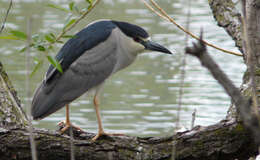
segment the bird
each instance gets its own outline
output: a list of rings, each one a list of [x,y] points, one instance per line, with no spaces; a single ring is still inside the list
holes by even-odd
[[[161,52],[167,54],[172,54],[172,52],[163,46],[151,40],[150,36],[146,30],[138,25],[127,22],[107,19],[101,19],[90,23],[83,29],[70,38],[60,49],[55,58],[59,62],[63,72],[58,71],[58,69],[52,65],[50,65],[42,81],[34,93],[31,108],[31,115],[34,120],[39,120],[44,118],[66,106],[66,117],[65,126],[61,131],[62,133],[70,127],[75,127],[80,130],[80,128],[75,126],[70,122],[69,115],[69,104],[82,95],[87,92],[94,92],[93,102],[96,114],[98,125],[98,133],[91,139],[95,141],[100,137],[105,135],[112,136],[121,134],[110,134],[105,132],[103,128],[99,108],[99,97],[101,91],[104,86],[106,80],[119,71],[127,67],[135,61],[137,56],[147,50]]]

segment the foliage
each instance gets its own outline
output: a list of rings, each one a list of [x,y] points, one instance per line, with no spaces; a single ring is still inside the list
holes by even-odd
[[[72,35],[66,35],[67,32],[73,27],[82,19],[83,19],[88,12],[94,7],[93,2],[92,0],[85,0],[85,2],[89,5],[85,8],[80,9],[75,3],[76,2],[70,2],[67,6],[66,8],[56,4],[48,4],[47,6],[53,9],[56,9],[66,13],[68,18],[66,19],[60,34],[50,32],[48,33],[36,33],[31,35],[33,36],[29,37],[25,32],[18,30],[13,30],[9,31],[7,35],[1,36],[0,35],[0,39],[11,40],[16,40],[21,41],[24,43],[24,47],[18,52],[24,52],[29,48],[33,51],[41,53],[44,53],[46,58],[50,64],[54,66],[59,72],[63,73],[63,71],[60,63],[53,57],[49,54],[53,49],[55,44],[58,43],[65,43],[60,39],[66,39],[71,38],[74,36]],[[42,59],[34,58],[34,68],[31,73],[30,76],[32,77],[37,71],[42,66],[44,59]],[[28,41],[30,41],[29,45]]]

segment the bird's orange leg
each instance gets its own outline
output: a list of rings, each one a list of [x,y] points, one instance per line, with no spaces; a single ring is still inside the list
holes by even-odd
[[[101,118],[99,110],[99,103],[97,95],[95,95],[94,98],[93,102],[94,102],[95,109],[98,122],[98,132],[96,136],[92,138],[92,141],[95,141],[100,137],[104,135],[109,136],[123,136],[124,134],[106,133],[105,133],[103,129],[102,124]]]
[[[62,135],[67,129],[69,129],[71,127],[75,128],[75,129],[80,131],[83,132],[84,132],[81,128],[76,126],[72,124],[71,125],[69,114],[69,106],[67,103],[66,108],[66,114],[65,127],[63,127],[60,131]],[[63,122],[64,121],[60,122],[59,121],[58,125],[61,126]]]

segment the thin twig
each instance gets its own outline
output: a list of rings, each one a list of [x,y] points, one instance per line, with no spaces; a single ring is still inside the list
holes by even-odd
[[[178,105],[177,112],[177,117],[175,130],[179,129],[180,125],[180,121],[182,105],[183,104],[182,99],[183,101],[184,88],[184,84],[186,69],[186,54],[184,53],[182,61],[181,73],[181,77],[179,91]],[[188,32],[190,25],[190,4],[191,4],[190,0],[188,0],[188,8],[186,24],[186,29]],[[173,145],[172,160],[175,160],[176,152],[176,145]],[[189,38],[187,33],[185,36],[185,48],[188,47],[188,42]]]
[[[29,97],[31,96],[30,91],[30,77],[29,79],[30,73],[30,49],[29,44],[31,44],[31,32],[32,20],[31,18],[27,20],[27,53],[25,54],[26,62],[25,66],[26,68],[26,79],[25,83],[26,89],[26,94],[27,98],[26,103],[26,108],[28,108],[31,103]],[[37,156],[36,147],[34,139],[33,130],[31,114],[31,110],[29,109],[27,113],[30,115],[28,117],[29,121],[29,128],[28,128],[30,135],[30,144],[31,148],[32,160],[37,160]]]
[[[191,128],[191,129],[194,128],[195,121],[196,117],[196,112],[197,112],[196,108],[195,108],[192,114]]]
[[[177,113],[177,121],[176,128],[179,128],[180,122],[180,116],[182,105],[183,96],[184,85],[185,76],[186,70],[185,72],[186,66],[186,54],[183,55],[183,56],[181,72],[181,78],[179,92],[178,104]],[[188,3],[187,21],[186,22],[186,30],[189,31],[190,23],[190,14],[191,16],[190,9],[190,0],[188,2]],[[188,43],[189,37],[186,33],[185,40],[185,48],[188,47]]]
[[[144,0],[142,0],[143,2],[147,7],[148,8],[155,13],[160,17],[174,24],[178,28],[184,32],[189,35],[193,38],[199,40],[199,37],[198,37],[194,34],[188,31],[183,27],[180,25],[164,11],[157,3],[152,0],[150,0],[153,5],[161,12],[161,14],[156,11],[155,10],[155,9]],[[238,56],[244,56],[240,53],[239,53],[227,50],[216,46],[204,40],[203,39],[203,43],[204,43],[209,46],[216,49],[226,53]]]
[[[169,21],[166,17],[162,15],[158,12],[150,5],[144,0],[142,0],[146,7],[150,9],[151,11],[155,13],[160,17],[166,20],[167,21]]]
[[[90,8],[81,15],[75,22],[76,23],[74,23],[69,27],[63,30],[57,37],[55,41],[55,42],[59,41],[62,37],[63,36],[74,27],[83,19],[85,18],[87,14],[91,12],[99,2],[101,0],[96,0],[94,4],[93,4],[91,8]]]
[[[6,14],[3,20],[2,25],[0,29],[0,35],[4,29],[6,21],[7,21],[7,18],[11,9],[12,5],[12,0],[10,0],[9,6],[7,10]]]

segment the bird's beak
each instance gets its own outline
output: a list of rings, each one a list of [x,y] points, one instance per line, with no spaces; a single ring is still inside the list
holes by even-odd
[[[164,52],[162,53],[172,54],[172,52],[168,50],[168,49],[161,45],[155,42],[148,40],[147,41],[143,41],[143,45],[145,46],[145,49],[153,51]]]

